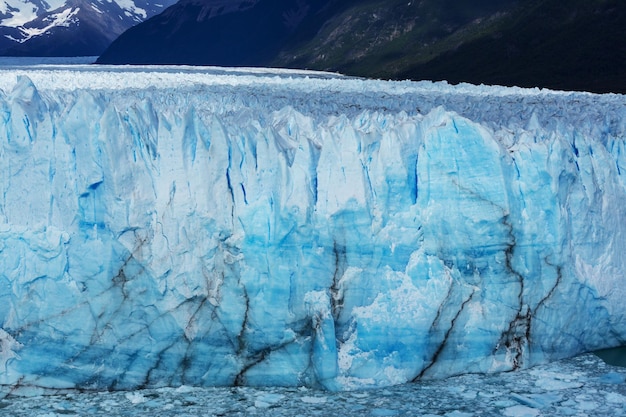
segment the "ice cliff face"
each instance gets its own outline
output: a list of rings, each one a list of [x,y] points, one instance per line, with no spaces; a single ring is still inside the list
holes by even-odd
[[[115,389],[171,385],[310,385],[334,390],[393,384],[470,372],[507,371],[595,349],[623,344],[626,337],[625,303],[626,194],[625,97],[432,84],[377,82],[298,74],[237,73],[166,69],[111,71],[88,69],[76,70],[3,71],[0,75],[0,246],[0,383],[19,392],[66,388]]]

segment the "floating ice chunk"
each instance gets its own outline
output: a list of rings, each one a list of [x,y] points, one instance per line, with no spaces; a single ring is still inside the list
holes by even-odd
[[[174,390],[178,393],[184,394],[182,393],[190,393],[194,391],[195,389],[194,387],[183,385],[181,385]]]
[[[611,372],[603,375],[599,378],[600,382],[610,384],[622,384],[626,382],[626,377],[622,374]]]
[[[319,404],[326,403],[327,401],[327,397],[325,396],[301,396],[301,401],[308,404]]]
[[[256,397],[255,403],[255,407],[260,408],[266,408],[279,402],[285,399],[285,395],[281,394],[273,393],[263,393]],[[267,404],[263,407],[262,407],[256,403],[263,404]]]
[[[536,381],[536,385],[541,388],[546,390],[555,391],[574,388],[578,388],[584,385],[581,381],[571,380],[565,380],[557,378],[551,378],[547,377],[545,378],[541,378]]]
[[[518,405],[510,407],[503,410],[503,415],[510,417],[535,417],[540,415],[541,411],[533,408],[522,405]]]
[[[608,403],[619,404],[623,405],[626,404],[626,396],[622,395],[618,393],[610,393],[606,394],[606,400]]]
[[[133,404],[140,404],[144,403],[148,401],[148,398],[144,397],[140,392],[129,392],[125,394],[126,399],[132,403]]]

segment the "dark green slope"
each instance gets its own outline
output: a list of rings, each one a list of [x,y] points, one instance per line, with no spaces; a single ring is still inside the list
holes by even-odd
[[[357,5],[331,17],[325,24],[314,39],[308,42],[288,45],[272,63],[278,66],[304,67],[338,71],[349,74],[388,78],[394,78],[416,64],[428,62],[443,52],[456,48],[459,44],[480,36],[492,27],[492,22],[515,8],[519,1],[513,0],[480,0],[471,2],[464,0],[364,0]]]
[[[501,19],[490,32],[453,50],[446,51],[430,61],[416,64],[391,76],[395,78],[446,80],[452,82],[463,82],[540,87],[556,89],[626,93],[626,1],[562,1],[548,0],[531,2],[517,14]]]
[[[338,71],[346,74],[389,79],[446,80],[453,83],[464,82],[600,92],[626,92],[626,2],[622,0],[547,0],[489,1],[472,3],[452,0],[439,2],[389,0],[364,2],[329,21],[314,39],[305,44],[294,45],[283,51],[272,64],[279,66],[289,66]]]

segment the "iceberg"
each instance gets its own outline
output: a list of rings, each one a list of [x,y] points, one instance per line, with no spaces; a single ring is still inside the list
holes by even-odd
[[[0,384],[14,393],[37,393],[68,389],[117,390],[171,386],[306,386],[334,391],[386,386],[429,378],[516,370],[598,349],[624,345],[626,340],[626,116],[625,96],[423,82],[386,82],[304,71],[175,67],[78,67],[11,68],[0,71]]]

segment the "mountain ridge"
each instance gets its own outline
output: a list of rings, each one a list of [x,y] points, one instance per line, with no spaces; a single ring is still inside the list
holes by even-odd
[[[370,78],[447,80],[453,83],[464,82],[600,92],[626,93],[626,78],[621,70],[626,59],[626,40],[622,32],[626,24],[626,3],[615,0],[570,1],[566,4],[556,0],[480,0],[469,5],[463,0],[367,0],[361,1],[299,0],[295,2],[276,0],[257,0],[244,9],[213,15],[202,14],[203,0],[182,0],[166,11],[132,28],[117,38],[98,59],[98,63],[121,64],[182,64],[238,66],[263,66],[323,70]]]
[[[207,13],[207,6],[213,2],[198,0],[182,0],[161,14],[149,19],[140,26],[132,28],[120,36],[99,58],[98,63],[136,63],[171,64],[180,63],[198,65],[244,65],[259,66],[268,65],[285,45],[297,38],[306,35],[312,36],[326,19],[316,17],[328,14],[329,8],[356,2],[352,0],[345,1],[329,0],[300,0],[295,2],[280,0],[263,0],[251,2],[241,2],[238,10],[214,14]]]

